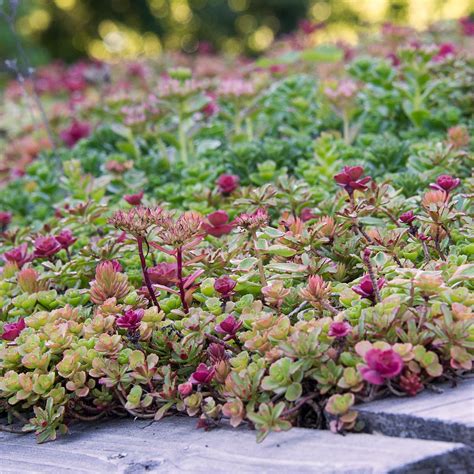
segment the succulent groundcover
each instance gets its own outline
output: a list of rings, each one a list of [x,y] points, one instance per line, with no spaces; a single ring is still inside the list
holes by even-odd
[[[357,404],[388,396],[410,397],[448,381],[454,384],[471,374],[474,349],[474,252],[472,150],[474,62],[472,58],[474,23],[469,19],[435,25],[423,34],[392,24],[353,47],[344,44],[313,46],[307,27],[277,42],[266,55],[253,60],[202,53],[195,55],[166,54],[156,60],[104,63],[89,61],[67,66],[55,63],[11,81],[6,88],[1,120],[4,155],[1,159],[0,220],[0,431],[35,432],[39,442],[53,440],[79,420],[104,420],[124,416],[154,421],[173,415],[196,417],[198,429],[211,429],[225,423],[255,427],[259,441],[269,433],[299,426],[330,429],[337,433],[364,429],[357,418]]]

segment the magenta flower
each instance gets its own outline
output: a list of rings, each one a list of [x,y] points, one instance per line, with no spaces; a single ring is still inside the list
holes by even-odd
[[[12,263],[16,263],[16,264],[20,270],[23,266],[25,264],[32,260],[32,256],[28,254],[28,247],[26,243],[19,246],[8,251],[3,254],[4,261]]]
[[[186,382],[178,385],[178,390],[179,394],[183,397],[187,397],[188,396],[192,393],[193,389],[192,383],[190,382]]]
[[[62,249],[62,246],[58,240],[53,236],[45,236],[43,237],[38,237],[34,242],[34,252],[33,254],[35,258],[46,258],[50,257],[58,252]]]
[[[12,341],[16,339],[26,326],[24,318],[20,318],[16,323],[12,323],[4,324],[2,338],[3,340]]]
[[[311,208],[306,207],[302,209],[300,215],[300,219],[304,222],[306,222],[317,217],[314,213],[313,213]]]
[[[204,106],[202,110],[204,114],[208,117],[210,117],[218,113],[220,109],[220,108],[216,100],[216,95],[213,93],[209,92],[205,95],[209,98],[209,102]]]
[[[231,194],[235,190],[236,190],[239,185],[240,180],[238,176],[230,174],[223,174],[218,178],[217,183],[219,190],[223,195],[227,195]]]
[[[367,188],[366,184],[371,180],[371,177],[367,177],[361,178],[364,171],[363,167],[359,166],[344,166],[342,172],[334,176],[334,179],[338,185],[344,188],[350,196],[353,194],[354,190],[366,190]]]
[[[118,327],[125,329],[131,332],[135,332],[139,327],[142,319],[144,315],[144,309],[138,309],[136,310],[130,310],[126,311],[123,315],[116,319],[116,323]]]
[[[400,216],[399,220],[403,223],[408,224],[406,225],[411,225],[416,218],[412,210],[409,211],[404,213]]]
[[[202,362],[191,376],[189,380],[192,384],[207,384],[211,382],[214,376],[215,372],[214,367],[208,367]]]
[[[71,148],[80,140],[89,136],[91,132],[92,128],[90,124],[86,122],[82,122],[74,120],[71,125],[67,128],[60,132],[60,137],[69,148]]]
[[[375,293],[372,281],[369,275],[365,275],[361,280],[359,284],[352,287],[353,291],[365,298],[371,299],[373,301],[375,297]],[[385,278],[380,278],[377,282],[378,291],[385,285]]]
[[[137,206],[141,204],[143,196],[144,196],[144,190],[140,192],[135,194],[130,194],[124,195],[124,198],[126,202],[133,206]]]
[[[148,269],[148,274],[152,283],[157,284],[168,286],[177,282],[177,267],[176,263],[168,263],[164,262],[160,263],[153,267]]]
[[[455,178],[449,175],[440,175],[437,179],[435,183],[430,184],[430,188],[438,190],[444,191],[448,193],[456,188],[460,183],[460,178]]]
[[[219,324],[215,326],[215,331],[220,334],[226,335],[230,338],[234,337],[242,325],[242,321],[237,320],[234,316],[230,315]]]
[[[215,280],[214,285],[214,289],[219,293],[220,293],[223,298],[229,298],[233,294],[233,290],[236,285],[236,281],[228,276],[223,276]]]
[[[202,228],[210,235],[216,237],[220,237],[230,233],[234,227],[232,223],[229,223],[229,217],[226,211],[219,210],[207,215],[207,222],[203,222]]]
[[[76,242],[77,239],[73,236],[72,232],[68,229],[63,229],[59,234],[55,236],[56,239],[60,244],[63,249],[66,249]]]
[[[440,61],[444,59],[449,56],[454,56],[456,53],[456,48],[454,44],[450,43],[444,43],[440,45],[438,52],[433,58],[434,61]]]
[[[0,228],[6,228],[10,223],[12,219],[12,213],[10,212],[4,211],[0,211]]]
[[[341,321],[343,322],[332,322],[329,329],[328,335],[331,337],[339,338],[343,338],[349,334],[352,330],[352,326],[347,322],[345,321]]]
[[[304,33],[308,35],[309,35],[322,28],[325,25],[322,23],[315,23],[307,19],[302,19],[298,24],[299,29]]]
[[[367,365],[360,368],[360,373],[365,380],[375,385],[381,385],[388,379],[392,379],[401,373],[404,363],[400,355],[391,349],[385,350],[375,349],[371,349],[364,355],[364,359]]]
[[[467,16],[460,19],[459,18],[459,23],[462,29],[463,34],[466,36],[474,36],[474,23],[469,16]]]

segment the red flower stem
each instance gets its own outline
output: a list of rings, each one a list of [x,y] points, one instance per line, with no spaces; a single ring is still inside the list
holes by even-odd
[[[180,296],[183,307],[185,313],[189,313],[189,308],[185,298],[185,293],[183,277],[182,273],[183,267],[182,248],[178,247],[176,251],[177,267],[177,271],[178,281]]]
[[[423,250],[425,263],[429,263],[430,261],[430,255],[426,242],[422,240],[421,242],[422,244],[422,248]]]
[[[297,412],[302,406],[315,398],[320,394],[317,393],[313,393],[301,398],[295,405],[295,406],[289,409],[284,410],[284,411],[281,416],[282,417],[287,417]]]
[[[143,251],[143,237],[137,237],[138,252],[139,254],[144,280],[151,298],[154,305],[161,311],[161,308],[158,302],[155,294],[148,274],[145,257]]]
[[[375,276],[372,264],[370,260],[370,256],[366,257],[363,258],[365,265],[366,263],[368,273],[372,283],[375,299],[377,303],[381,303],[381,298],[379,290],[377,283],[377,280]]]
[[[222,340],[217,337],[210,334],[205,334],[205,337],[210,341],[214,343],[216,343],[233,352],[234,353],[239,353],[239,350],[235,347],[229,344]]]

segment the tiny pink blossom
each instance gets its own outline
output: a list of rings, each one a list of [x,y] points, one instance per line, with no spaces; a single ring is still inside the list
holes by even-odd
[[[126,329],[132,332],[136,331],[139,327],[142,319],[144,315],[144,309],[138,309],[136,310],[130,310],[126,311],[123,315],[116,319],[116,323],[118,327]]]
[[[69,148],[71,148],[80,140],[87,137],[91,134],[92,128],[90,124],[86,122],[82,122],[74,120],[72,124],[67,128],[60,132],[60,137]]]
[[[234,316],[230,315],[219,324],[215,326],[215,331],[220,334],[223,334],[230,337],[234,337],[235,335],[242,325],[242,321],[237,320]]]
[[[3,340],[12,341],[16,339],[26,326],[24,318],[20,318],[17,322],[4,324],[2,338]]]
[[[34,242],[34,254],[33,254],[35,258],[46,258],[50,257],[58,252],[62,249],[62,246],[58,240],[53,236],[45,236],[43,237],[38,237]]]
[[[211,382],[214,376],[215,372],[214,367],[208,367],[203,363],[198,365],[195,371],[191,376],[189,380],[192,384],[207,384]]]
[[[238,176],[230,174],[223,174],[217,179],[217,184],[220,192],[224,195],[228,195],[237,189],[240,180]]]
[[[449,175],[441,175],[437,178],[435,183],[430,184],[430,188],[438,190],[444,191],[448,193],[458,187],[460,183],[460,178],[455,178]]]
[[[236,285],[236,281],[228,276],[223,276],[216,279],[214,283],[214,289],[219,293],[220,293],[223,298],[229,298],[233,294],[233,290]]]
[[[229,217],[226,211],[219,210],[207,215],[207,221],[208,222],[204,221],[202,226],[205,231],[210,235],[216,237],[220,237],[230,233],[234,227],[232,223],[229,223]]]
[[[361,376],[367,381],[375,385],[382,385],[387,379],[391,379],[400,374],[403,368],[404,364],[403,360],[400,355],[391,349],[385,350],[383,351],[379,349],[371,349],[365,354],[364,359],[367,365],[360,368]]]
[[[191,382],[186,382],[178,385],[178,390],[179,394],[183,397],[187,397],[188,396],[192,393],[193,389],[193,386]]]
[[[56,239],[60,244],[63,249],[66,249],[76,242],[77,239],[73,236],[72,232],[68,229],[65,229],[55,236]]]
[[[19,246],[8,251],[3,254],[3,260],[12,263],[16,263],[20,270],[24,265],[32,260],[32,256],[28,254],[28,247],[26,243]]]
[[[342,187],[347,191],[350,196],[354,190],[360,190],[362,191],[367,189],[367,183],[371,180],[370,176],[362,178],[364,171],[363,167],[359,166],[344,166],[342,172],[334,176],[334,179],[338,185]]]
[[[168,286],[177,282],[177,267],[176,263],[172,263],[162,262],[153,267],[148,269],[148,274],[152,283]]]
[[[413,212],[413,211],[410,210],[402,214],[399,219],[401,222],[406,224],[411,225],[412,223],[416,218],[416,217]]]
[[[343,322],[332,322],[329,329],[328,335],[331,337],[339,338],[343,338],[349,334],[352,330],[352,326],[347,322],[345,321],[341,321]]]
[[[126,202],[133,206],[137,206],[141,204],[143,196],[144,196],[144,190],[140,192],[135,194],[128,194],[124,195],[124,198]]]
[[[7,227],[10,223],[12,219],[12,213],[7,211],[0,211],[0,227],[4,227],[3,228]]]
[[[365,275],[360,281],[359,284],[352,287],[352,290],[363,297],[373,300],[375,296],[375,291],[373,286],[372,281],[369,275]],[[377,286],[380,291],[385,284],[385,278],[380,278],[377,282]]]

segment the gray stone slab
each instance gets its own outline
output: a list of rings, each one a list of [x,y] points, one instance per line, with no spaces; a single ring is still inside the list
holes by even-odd
[[[90,473],[119,473],[130,474],[146,472],[168,473],[224,473],[228,474],[303,473],[333,474],[426,473],[436,472],[460,474],[474,472],[474,463],[471,450],[464,445],[435,441],[425,441],[386,437],[381,435],[353,434],[342,436],[323,431],[296,429],[284,433],[272,434],[260,445],[255,442],[255,433],[249,430],[224,428],[206,432],[195,428],[196,420],[173,417],[151,424],[143,421],[123,420],[113,420],[94,425],[76,425],[71,428],[71,434],[60,438],[55,442],[37,445],[33,437],[0,433],[0,473]]]
[[[375,432],[390,436],[458,442],[474,447],[474,379],[460,383],[455,389],[448,386],[442,387],[443,393],[438,394],[427,390],[414,397],[400,398],[393,397],[359,406],[359,418],[365,422],[367,431],[373,433]]]

